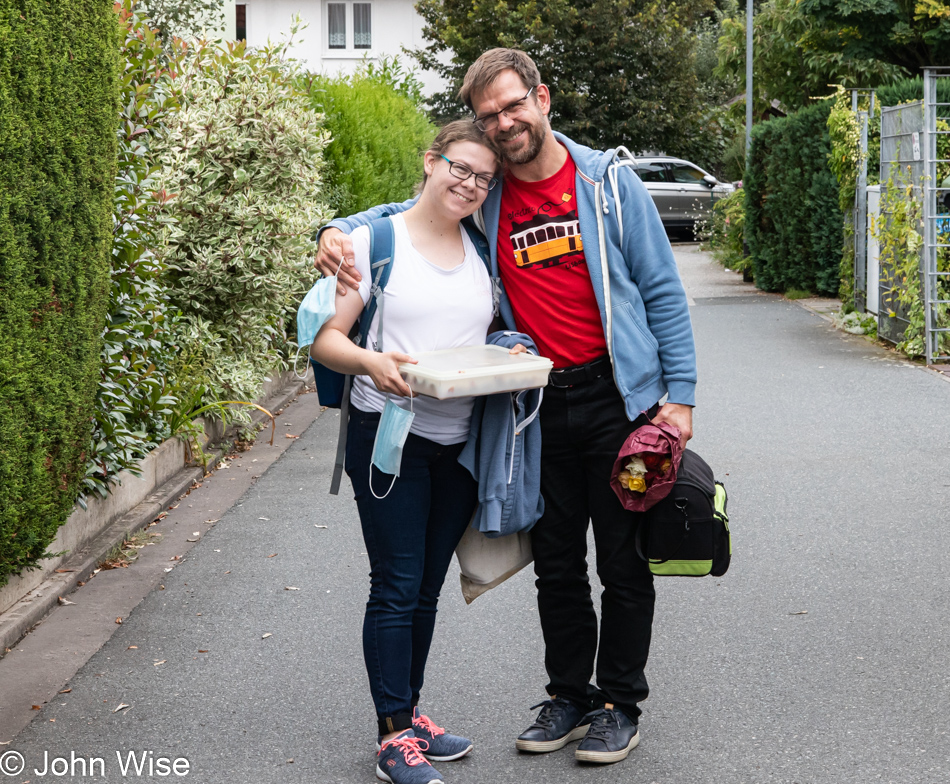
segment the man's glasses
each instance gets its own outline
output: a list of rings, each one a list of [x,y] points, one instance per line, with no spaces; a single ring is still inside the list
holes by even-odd
[[[525,109],[528,98],[535,89],[533,86],[523,98],[514,102],[497,112],[479,117],[475,117],[473,121],[476,127],[483,132],[487,132],[497,127],[499,123],[499,116],[502,114],[511,119],[521,114]]]
[[[476,186],[484,190],[489,191],[497,184],[497,178],[488,174],[476,174],[466,165],[452,161],[445,156],[440,154],[440,157],[449,163],[449,170],[452,175],[462,181],[465,181],[474,175]]]

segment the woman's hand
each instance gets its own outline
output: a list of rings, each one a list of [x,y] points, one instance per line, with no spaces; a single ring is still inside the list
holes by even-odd
[[[411,389],[402,378],[398,369],[399,364],[404,363],[416,364],[417,360],[408,355],[398,352],[370,352],[370,356],[366,361],[366,375],[370,376],[377,389],[381,392],[406,397],[412,396]]]
[[[528,349],[522,344],[519,343],[509,350],[509,354],[518,354],[527,353]]]

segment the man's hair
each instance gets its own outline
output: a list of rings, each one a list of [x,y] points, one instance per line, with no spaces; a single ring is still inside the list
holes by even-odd
[[[468,108],[474,111],[473,102],[473,94],[485,90],[493,84],[504,70],[514,70],[528,89],[536,87],[541,83],[539,70],[531,58],[521,50],[506,48],[494,48],[483,53],[468,69],[459,93],[460,98]]]
[[[470,119],[460,119],[449,122],[441,128],[432,142],[428,151],[436,155],[441,155],[452,144],[458,142],[471,142],[482,145],[492,152],[495,164],[494,171],[496,175],[501,170],[501,160],[499,150],[484,133],[479,130]],[[426,181],[427,177],[424,173],[422,182],[417,188],[417,193],[420,192]]]

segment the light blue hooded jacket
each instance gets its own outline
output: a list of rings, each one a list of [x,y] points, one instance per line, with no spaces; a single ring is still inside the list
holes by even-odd
[[[473,410],[469,438],[457,461],[469,471],[478,483],[478,506],[471,526],[492,538],[531,529],[544,513],[544,502],[540,492],[541,431],[538,416],[544,389],[530,389],[509,393],[502,393],[476,397]],[[488,336],[487,342],[510,349],[520,342],[533,354],[538,355],[537,347],[529,336],[519,332],[501,331]]]
[[[631,421],[668,393],[668,402],[695,406],[696,366],[695,351],[687,300],[664,228],[650,196],[634,170],[633,156],[623,147],[604,152],[581,146],[556,131],[554,137],[564,145],[576,165],[577,209],[585,256],[599,309],[616,384],[624,399],[626,414]],[[474,221],[488,238],[493,278],[498,278],[497,241],[502,187],[491,190]],[[379,216],[407,210],[416,200],[380,206],[348,218],[333,220],[329,225],[349,233]],[[502,291],[499,311],[509,330],[518,330],[506,294]]]

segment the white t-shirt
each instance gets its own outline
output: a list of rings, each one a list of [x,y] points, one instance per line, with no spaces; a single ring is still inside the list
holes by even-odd
[[[459,227],[465,250],[464,262],[449,270],[440,268],[421,255],[412,244],[403,216],[397,214],[391,218],[394,230],[394,252],[390,276],[383,293],[384,306],[383,351],[399,351],[410,356],[425,351],[484,344],[492,318],[492,294],[490,277],[485,265],[464,229]],[[418,395],[411,403],[415,416],[409,431],[440,444],[460,443],[468,438],[473,401],[471,397],[442,400]],[[369,255],[369,227],[360,227],[351,234],[357,269],[362,277],[358,291],[365,305],[368,301],[372,277]],[[355,376],[350,400],[357,409],[382,412],[388,396],[378,391],[369,376]],[[366,347],[372,350],[377,346],[378,306],[368,333]],[[409,398],[391,397],[401,408],[409,408]]]

